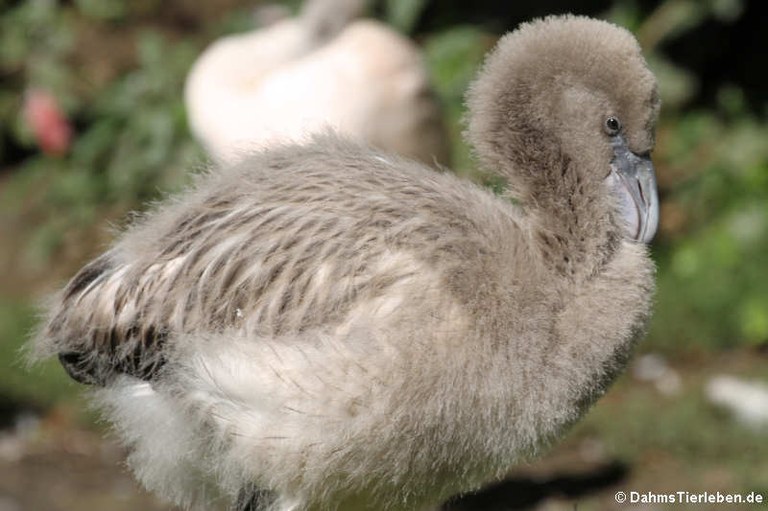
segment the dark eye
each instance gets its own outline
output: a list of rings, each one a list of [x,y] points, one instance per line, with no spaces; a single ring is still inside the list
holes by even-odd
[[[605,127],[606,133],[612,136],[618,134],[621,129],[621,123],[618,118],[614,117],[615,116],[611,116],[606,119],[605,123]]]

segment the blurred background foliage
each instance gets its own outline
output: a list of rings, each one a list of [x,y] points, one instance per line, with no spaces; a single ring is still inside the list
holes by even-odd
[[[206,159],[188,133],[182,97],[183,81],[191,63],[207,44],[222,34],[253,28],[253,1],[231,0],[196,2],[189,0],[0,0],[0,347],[2,393],[44,405],[72,398],[77,390],[54,364],[28,371],[18,359],[18,350],[35,324],[35,304],[111,240],[105,225],[122,226],[128,213],[182,186]],[[754,0],[615,0],[498,2],[494,0],[378,0],[371,3],[371,14],[398,28],[424,48],[426,62],[444,108],[454,147],[453,166],[459,174],[483,180],[461,138],[464,92],[482,59],[499,35],[531,17],[564,12],[590,14],[623,24],[636,34],[659,80],[663,105],[654,155],[662,203],[661,231],[651,247],[659,268],[656,308],[648,336],[639,350],[657,352],[682,364],[745,352],[750,357],[766,352],[768,340],[768,84],[768,42],[763,25],[768,16],[765,3]],[[50,91],[74,126],[73,142],[66,154],[56,156],[40,152],[23,117],[24,94],[33,88]],[[609,404],[584,429],[632,435],[632,426],[604,429],[602,425],[626,415]],[[671,420],[672,439],[684,438],[688,408],[677,409]],[[719,423],[716,416],[699,434],[712,446]],[[659,429],[638,432],[668,448],[669,440]],[[635,402],[646,415],[656,406],[648,397]],[[700,396],[688,402],[696,409],[703,407]],[[748,365],[744,372],[766,376]],[[287,3],[294,11],[301,2],[293,0]]]

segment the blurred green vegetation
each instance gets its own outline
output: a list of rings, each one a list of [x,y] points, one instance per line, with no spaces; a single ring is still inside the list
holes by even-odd
[[[128,49],[135,64],[128,70],[109,69],[110,62],[88,62],[94,72],[109,75],[97,84],[73,64],[87,48],[77,48],[77,41],[84,23],[102,23],[108,25],[123,15],[126,8],[119,2],[76,2],[74,7],[65,8],[54,2],[33,1],[21,3],[0,18],[0,69],[10,77],[11,87],[0,92],[0,121],[4,129],[3,140],[11,141],[15,147],[2,146],[0,156],[5,161],[12,158],[12,150],[33,151],[33,138],[22,118],[21,95],[27,89],[42,88],[54,94],[76,126],[77,132],[70,151],[63,159],[32,152],[11,163],[11,177],[2,189],[2,214],[11,216],[30,215],[36,219],[24,240],[26,256],[43,268],[50,265],[68,232],[98,223],[106,211],[124,212],[179,184],[188,169],[199,156],[188,136],[180,92],[186,71],[196,55],[197,47],[183,40],[171,42],[168,37],[150,28],[140,28],[133,34],[134,48]]]
[[[56,362],[52,360],[37,367],[29,368],[20,357],[19,346],[17,342],[0,342],[0,359],[9,365],[0,372],[0,388],[4,397],[23,402],[30,402],[47,405],[69,398],[75,390],[73,385],[62,371],[54,370]],[[0,339],[6,340],[17,339],[22,340],[28,337],[33,330],[35,318],[34,311],[29,305],[0,297]]]
[[[193,170],[204,165],[204,156],[188,134],[181,92],[186,72],[198,53],[215,37],[228,31],[249,29],[251,2],[221,1],[190,9],[184,2],[87,0],[62,3],[48,0],[3,3],[0,24],[0,234],[4,239],[0,267],[7,279],[0,304],[1,346],[5,361],[20,346],[31,323],[32,303],[106,243],[105,223],[123,223],[126,213],[184,185]],[[648,8],[633,0],[615,0],[601,15],[635,31],[660,82],[663,105],[655,154],[663,203],[661,229],[653,250],[659,268],[656,312],[644,348],[675,355],[761,345],[768,341],[768,131],[765,106],[756,111],[737,82],[717,84],[717,101],[702,105],[692,101],[702,84],[697,76],[671,60],[664,51],[665,45],[709,22],[732,23],[744,16],[744,0],[666,0]],[[454,148],[454,167],[458,173],[486,182],[461,139],[462,97],[484,54],[499,36],[483,25],[454,23],[422,32],[420,20],[440,7],[426,0],[380,0],[372,9],[378,16],[414,38],[423,46],[436,90],[443,103]],[[57,98],[76,129],[73,144],[66,156],[54,157],[39,152],[22,117],[22,96],[30,87],[48,90]],[[24,387],[22,377],[12,371],[0,384]]]

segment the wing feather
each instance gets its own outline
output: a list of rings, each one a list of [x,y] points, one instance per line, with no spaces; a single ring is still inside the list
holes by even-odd
[[[154,251],[130,259],[121,244],[84,267],[65,288],[58,305],[51,314],[43,335],[53,343],[63,365],[73,378],[84,383],[104,384],[117,373],[126,373],[150,381],[164,364],[164,346],[169,338],[193,332],[218,332],[230,329],[238,329],[261,335],[278,335],[320,325],[342,315],[351,301],[368,287],[381,287],[373,275],[365,275],[371,259],[377,257],[377,250],[360,251],[344,239],[344,231],[353,228],[330,213],[302,208],[265,208],[249,222],[226,223],[231,214],[204,214],[178,220]],[[318,274],[317,258],[327,262]]]
[[[213,335],[232,330],[251,338],[275,338],[312,329],[335,331],[355,306],[381,297],[402,279],[412,278],[420,264],[427,268],[440,261],[447,279],[462,273],[468,258],[489,251],[499,229],[510,222],[499,201],[489,193],[470,187],[451,176],[438,174],[414,164],[391,165],[388,159],[366,153],[331,138],[321,144],[266,153],[241,167],[232,167],[221,175],[212,174],[174,202],[165,204],[129,230],[112,249],[83,268],[60,294],[37,341],[38,350],[59,354],[67,371],[80,382],[104,384],[121,372],[149,380],[158,375],[171,346],[184,341],[185,335]]]

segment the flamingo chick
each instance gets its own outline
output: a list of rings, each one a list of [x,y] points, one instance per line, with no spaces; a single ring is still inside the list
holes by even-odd
[[[468,136],[481,162],[508,183],[502,197],[467,181],[330,134],[258,152],[199,178],[196,186],[140,218],[111,249],[83,268],[56,298],[35,345],[37,355],[57,355],[72,378],[97,387],[97,399],[131,450],[129,463],[144,485],[188,508],[203,508],[221,494],[239,510],[419,510],[494,480],[577,420],[623,367],[648,318],[655,274],[646,246],[656,230],[658,210],[653,168],[649,159],[659,102],[655,81],[632,34],[610,23],[567,15],[529,22],[499,41],[468,94]]]

